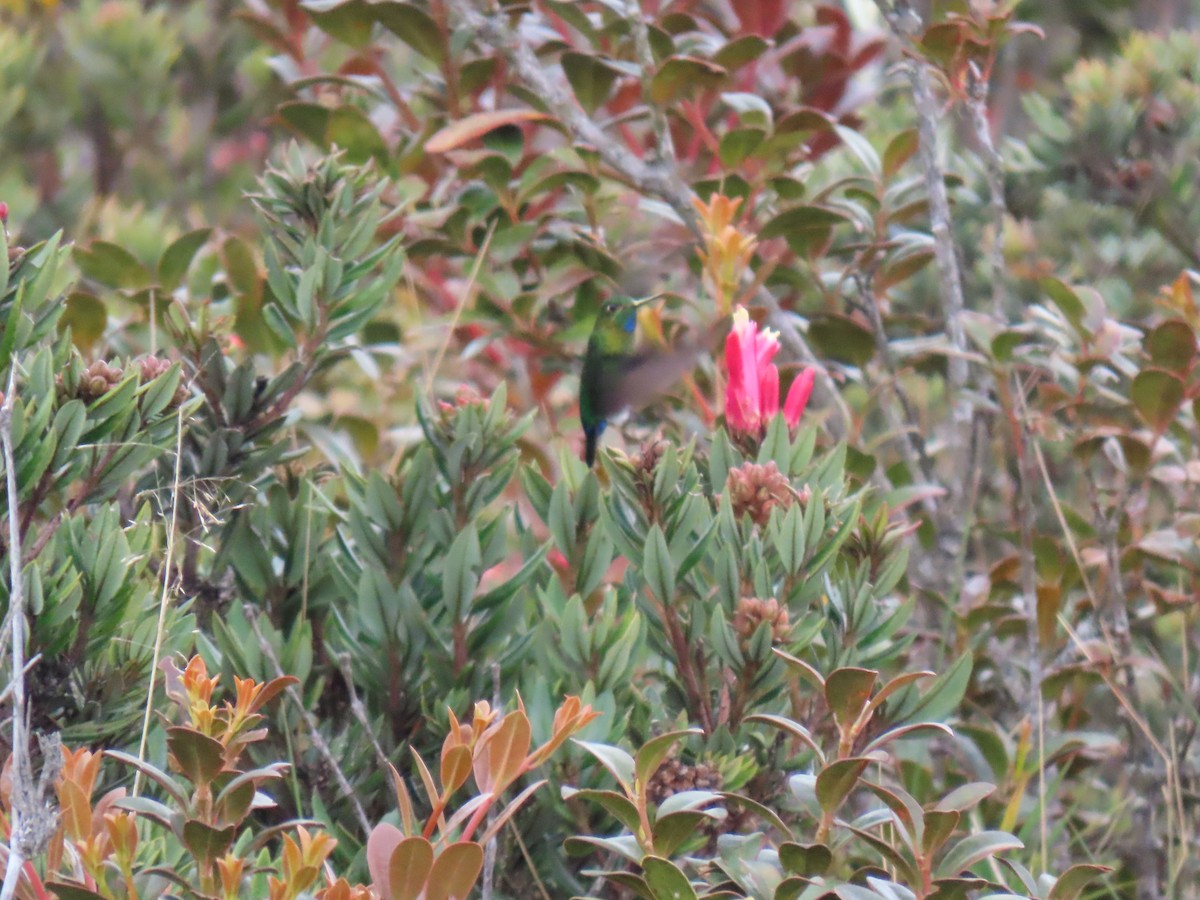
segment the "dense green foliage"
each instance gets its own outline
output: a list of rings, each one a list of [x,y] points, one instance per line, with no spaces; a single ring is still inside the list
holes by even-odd
[[[1200,22],[1174,2],[1100,5],[907,3],[328,0],[0,2],[0,430],[11,435],[15,495],[4,490],[0,551],[24,573],[29,713],[47,768],[61,817],[4,788],[4,821],[44,819],[17,896],[157,896],[301,898],[456,897],[1197,897],[1200,484],[1200,203]],[[609,425],[594,470],[579,460],[578,360],[605,297],[664,293],[638,310],[642,343],[705,347],[692,372],[623,424]],[[781,401],[726,416],[749,360],[724,335],[769,344]]]

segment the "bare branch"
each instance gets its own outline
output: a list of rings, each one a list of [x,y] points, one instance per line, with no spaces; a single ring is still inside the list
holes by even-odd
[[[980,155],[983,161],[989,192],[989,206],[992,218],[993,238],[989,254],[992,286],[992,313],[1000,321],[1005,320],[1005,264],[1003,250],[1003,233],[1006,210],[1003,173],[1003,160],[995,145],[987,115],[989,85],[976,64],[971,62],[968,69],[969,80],[967,105]]]

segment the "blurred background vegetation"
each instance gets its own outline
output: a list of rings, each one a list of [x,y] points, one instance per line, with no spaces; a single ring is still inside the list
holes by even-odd
[[[505,897],[1197,897],[1200,508],[1200,305],[1200,20],[1184,1],[812,3],[795,0],[218,0],[0,0],[0,187],[8,263],[0,285],[0,376],[9,387],[18,530],[0,538],[25,571],[32,728],[113,758],[66,755],[56,800],[63,812],[23,879],[20,896],[161,896],[366,897],[468,896]],[[818,377],[803,423],[742,433],[722,416],[730,371],[721,344],[651,406],[609,431],[595,472],[579,462],[578,361],[603,298],[664,291],[639,317],[643,342],[671,344],[720,325],[739,304],[778,335],[782,393],[804,368]],[[213,726],[201,671],[180,661],[196,655],[228,690],[239,676],[267,686],[261,733]]]

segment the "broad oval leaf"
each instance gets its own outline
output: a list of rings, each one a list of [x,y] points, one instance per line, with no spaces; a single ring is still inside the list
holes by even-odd
[[[835,812],[844,800],[857,784],[860,776],[871,760],[864,757],[852,757],[835,761],[824,767],[816,778],[816,795],[823,811],[827,813]]]
[[[1022,849],[1025,845],[1018,838],[1006,832],[998,831],[984,831],[967,836],[950,849],[936,867],[935,874],[939,877],[955,877],[968,870],[974,865],[983,860],[1008,850]]]
[[[387,878],[386,886],[393,900],[416,900],[424,889],[434,862],[434,855],[431,843],[423,837],[416,836],[403,839],[394,848],[388,857]]]
[[[1160,433],[1165,431],[1178,412],[1184,400],[1185,388],[1181,379],[1173,373],[1160,369],[1146,369],[1136,374],[1131,387],[1131,399],[1138,412],[1151,428]]]
[[[721,66],[709,61],[687,56],[673,56],[662,63],[650,81],[649,96],[654,103],[661,105],[669,105],[696,91],[715,87],[726,77],[726,70]]]
[[[623,787],[628,795],[632,795],[635,776],[635,759],[624,750],[615,746],[572,739],[574,743],[581,747],[597,759]]]
[[[879,672],[867,669],[851,667],[844,667],[836,670],[827,677],[824,691],[825,697],[839,727],[844,729],[850,727],[866,707]]]
[[[648,783],[674,745],[687,736],[703,734],[702,730],[697,727],[683,730],[668,732],[658,736],[647,742],[636,754],[636,767],[635,771],[637,779],[642,785]]]
[[[646,856],[642,861],[646,883],[653,893],[656,900],[695,900],[697,895],[686,875],[670,861],[658,856]]]
[[[467,900],[482,870],[484,861],[484,852],[482,846],[477,843],[464,841],[453,844],[440,853],[434,863],[428,877],[424,900]]]

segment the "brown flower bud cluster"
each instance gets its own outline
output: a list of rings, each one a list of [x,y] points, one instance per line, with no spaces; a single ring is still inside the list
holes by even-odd
[[[155,356],[143,356],[139,361],[141,383],[146,384],[164,374],[170,369],[172,364],[170,360]],[[181,379],[167,408],[175,409],[187,399],[189,392]]]
[[[633,455],[630,460],[637,474],[652,485],[656,468],[666,449],[666,442],[656,438],[644,443],[639,452]]]
[[[799,499],[806,499],[793,489],[788,479],[773,460],[764,464],[746,463],[730,471],[728,477],[727,488],[735,517],[740,520],[743,515],[749,515],[753,521],[761,527],[765,527],[769,521],[771,510],[777,506],[786,509]]]
[[[647,798],[655,804],[660,804],[671,796],[684,791],[699,790],[718,791],[722,789],[723,779],[719,771],[705,763],[687,764],[672,755],[666,759],[650,779],[646,786]]]
[[[738,601],[732,624],[734,630],[743,646],[749,642],[761,624],[765,622],[770,626],[773,643],[785,642],[791,628],[787,608],[773,598],[765,599],[746,597]]]
[[[101,360],[97,360],[89,365],[82,374],[77,390],[77,397],[86,402],[91,402],[105,395],[123,380],[125,373],[121,368],[109,364]]]

